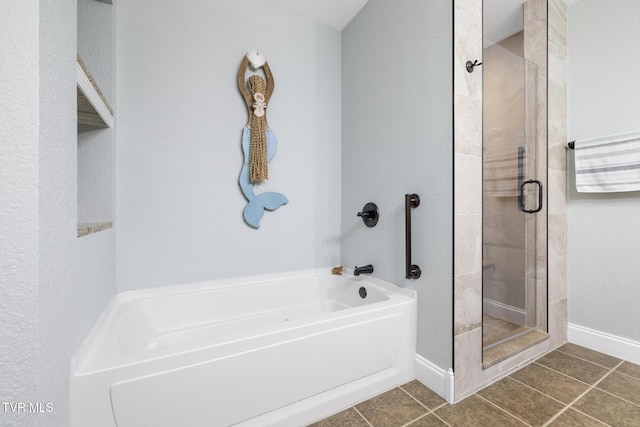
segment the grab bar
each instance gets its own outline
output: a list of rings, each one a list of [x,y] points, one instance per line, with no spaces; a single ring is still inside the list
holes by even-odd
[[[411,241],[411,208],[415,208],[419,206],[420,202],[420,197],[416,194],[405,194],[405,239],[406,247],[405,245],[406,263],[406,279],[418,279],[421,275],[421,271],[418,265],[412,264]]]

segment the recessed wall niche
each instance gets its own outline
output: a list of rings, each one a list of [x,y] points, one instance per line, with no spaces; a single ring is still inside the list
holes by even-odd
[[[78,26],[77,39],[78,61],[78,101],[77,204],[78,237],[104,230],[112,227],[114,214],[115,164],[115,133],[112,107],[115,103],[114,64],[114,12],[113,5],[94,0],[78,0]]]

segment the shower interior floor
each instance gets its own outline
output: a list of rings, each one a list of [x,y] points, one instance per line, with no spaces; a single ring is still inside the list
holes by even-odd
[[[485,349],[500,342],[522,333],[530,329],[530,328],[523,326],[485,314],[483,314],[483,325],[482,329],[483,337],[483,348]]]
[[[530,327],[518,325],[489,315],[483,314],[483,368],[486,369],[508,358],[549,338],[547,334]]]

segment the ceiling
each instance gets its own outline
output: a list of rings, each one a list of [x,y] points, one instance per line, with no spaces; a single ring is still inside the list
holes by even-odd
[[[303,16],[320,23],[337,29],[341,31],[362,8],[369,0],[262,0],[268,3],[274,4],[299,15]]]
[[[335,28],[341,31],[366,4],[369,0],[262,0],[268,3],[281,7],[289,11],[325,25]],[[483,7],[485,38],[494,42],[502,40],[522,29],[522,17],[521,6],[527,0],[484,0]],[[563,0],[569,6],[581,0]]]
[[[483,3],[483,33],[484,45],[496,43],[522,30],[523,28],[523,4],[526,0],[485,0]]]

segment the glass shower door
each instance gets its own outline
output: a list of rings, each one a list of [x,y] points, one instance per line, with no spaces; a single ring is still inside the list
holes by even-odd
[[[538,213],[543,209],[544,173],[543,162],[537,161],[540,155],[544,156],[546,147],[538,147],[537,122],[537,66],[524,58],[524,31],[520,30],[496,42],[485,40],[483,55],[483,349],[489,349],[538,328],[536,303],[540,253],[538,246],[542,240],[538,238]]]

